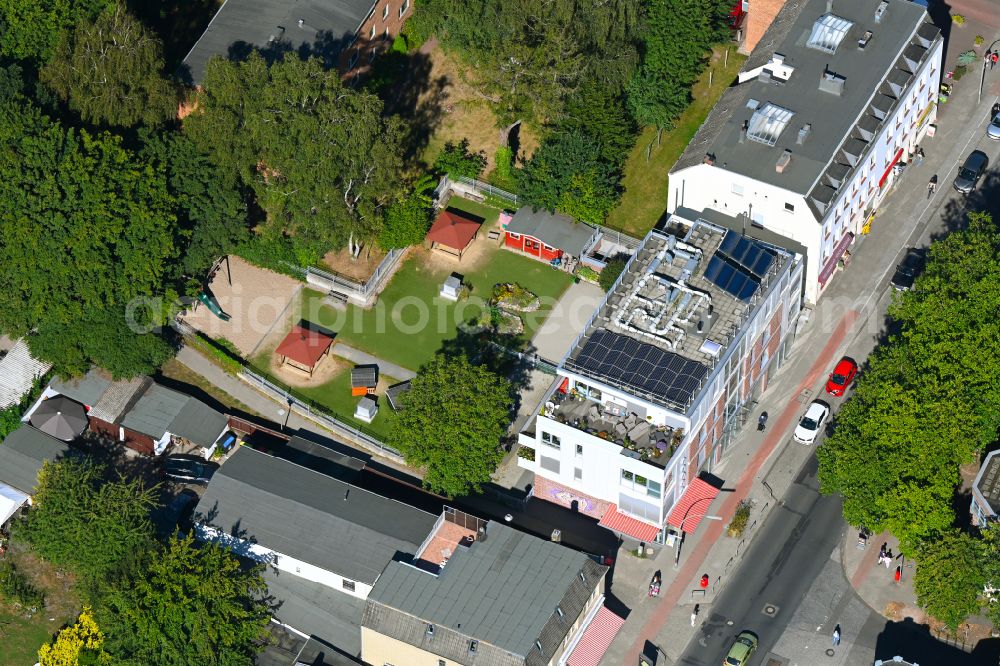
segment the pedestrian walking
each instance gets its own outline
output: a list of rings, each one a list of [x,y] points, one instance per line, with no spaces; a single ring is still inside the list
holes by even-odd
[[[989,64],[991,63],[992,57],[992,52],[991,50],[987,50],[984,55],[983,59],[984,65],[984,67]]]
[[[925,155],[923,150],[920,146],[916,150],[916,164],[919,165],[923,162]]]
[[[993,52],[990,58],[990,70],[992,70],[1000,59],[1000,54]]]
[[[936,190],[938,179],[936,174],[931,177],[931,178],[927,185],[928,195],[929,200],[934,194]]]
[[[700,608],[698,604],[696,604],[690,616],[691,627],[695,627],[697,617],[698,616]]]
[[[758,423],[757,430],[760,432],[764,432],[768,418],[768,413],[764,410],[760,415],[758,419]]]
[[[839,623],[835,628],[833,634],[832,641],[834,646],[839,646],[841,639],[841,629]]]

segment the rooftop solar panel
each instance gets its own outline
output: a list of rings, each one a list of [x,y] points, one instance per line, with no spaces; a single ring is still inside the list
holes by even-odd
[[[723,255],[759,278],[763,278],[766,274],[774,260],[774,255],[772,251],[753,239],[748,238],[732,230],[728,230],[717,252]]]
[[[672,405],[686,407],[699,388],[700,383],[707,373],[708,368],[694,360],[686,359],[677,354],[601,328],[593,333],[575,359],[576,364],[594,375],[627,385],[648,393]]]

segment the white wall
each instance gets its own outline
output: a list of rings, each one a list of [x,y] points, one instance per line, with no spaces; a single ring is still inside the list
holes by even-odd
[[[355,591],[349,591],[343,587],[343,582],[348,579],[336,573],[296,559],[265,547],[222,532],[199,522],[195,529],[197,537],[203,540],[216,542],[240,554],[310,581],[322,584],[342,593],[366,600],[373,586],[355,580]]]

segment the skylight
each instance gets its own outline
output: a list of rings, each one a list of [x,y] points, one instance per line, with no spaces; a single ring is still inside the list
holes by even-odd
[[[747,138],[773,147],[794,115],[792,111],[768,102],[754,111],[749,121],[747,129]]]
[[[836,52],[839,45],[853,25],[851,21],[829,13],[820,17],[814,24],[809,38],[807,42],[807,46],[832,54]]]

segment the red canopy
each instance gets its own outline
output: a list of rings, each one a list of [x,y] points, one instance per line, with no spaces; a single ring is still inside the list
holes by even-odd
[[[602,605],[598,612],[585,630],[580,640],[573,650],[567,662],[567,666],[598,666],[623,624],[625,620]]]
[[[333,338],[325,334],[296,325],[284,339],[275,350],[276,354],[290,359],[306,367],[313,367],[333,343]]]
[[[481,226],[481,222],[466,217],[457,211],[449,209],[441,212],[428,232],[426,238],[428,242],[440,244],[459,251],[464,250],[475,236]]]
[[[712,501],[719,494],[719,490],[710,484],[699,478],[695,478],[684,492],[682,496],[669,515],[668,522],[675,527],[682,528],[686,532],[690,533],[695,531],[701,519],[707,512]]]
[[[599,525],[631,537],[645,543],[652,542],[659,532],[659,528],[627,515],[619,511],[616,504],[612,504],[599,521]]]

